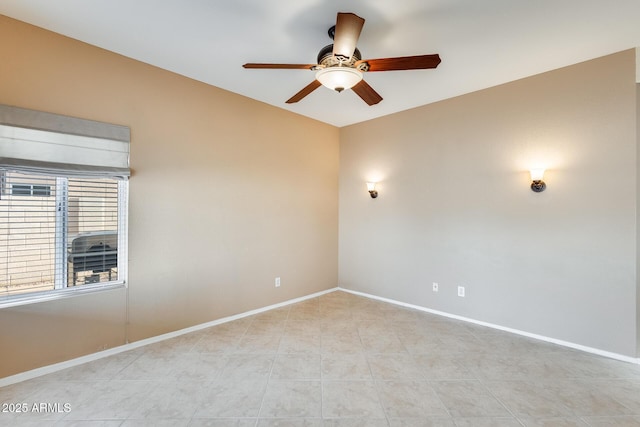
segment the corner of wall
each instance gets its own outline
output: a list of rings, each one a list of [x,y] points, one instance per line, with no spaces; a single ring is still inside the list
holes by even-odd
[[[636,83],[640,83],[640,47],[638,47],[635,49],[636,63]]]
[[[636,67],[636,155],[636,356],[640,358],[640,251],[638,247],[640,240],[640,220],[638,212],[640,212],[640,173],[639,169],[640,161],[640,47],[635,49]]]

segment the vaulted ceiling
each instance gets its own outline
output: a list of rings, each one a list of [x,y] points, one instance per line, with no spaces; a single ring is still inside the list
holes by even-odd
[[[260,101],[337,126],[344,126],[471,92],[623,50],[640,46],[640,0],[603,0],[318,0],[314,1],[282,0],[0,0],[0,14],[20,20]],[[287,99],[314,80],[314,72],[306,70],[246,70],[241,67],[245,62],[315,63],[318,50],[332,42],[326,32],[335,22],[337,12],[352,12],[366,19],[358,45],[364,59],[439,53],[443,61],[436,69],[366,73],[364,79],[385,99],[375,106],[368,106],[350,90],[340,94],[321,87],[296,104],[284,104]]]

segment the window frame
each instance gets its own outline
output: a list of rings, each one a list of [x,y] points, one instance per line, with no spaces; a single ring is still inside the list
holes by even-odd
[[[69,285],[67,278],[67,262],[66,233],[63,242],[63,247],[56,248],[54,266],[54,276],[63,274],[64,287],[59,286],[60,281],[57,277],[54,281],[54,289],[43,291],[34,291],[0,297],[0,309],[67,298],[76,296],[128,287],[128,212],[129,184],[128,179],[117,179],[117,209],[118,215],[117,228],[118,244],[117,279],[106,282],[89,283],[76,286]],[[62,224],[56,218],[56,227],[68,227],[69,216],[65,214]],[[49,175],[59,183],[67,178],[57,175]]]

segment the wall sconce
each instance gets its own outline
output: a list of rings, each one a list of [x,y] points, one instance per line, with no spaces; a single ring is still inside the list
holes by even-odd
[[[371,198],[376,198],[378,197],[378,193],[375,189],[376,183],[374,182],[367,182],[367,187]]]
[[[545,169],[531,169],[530,172],[532,182],[531,187],[532,191],[537,192],[541,192],[546,189],[546,185],[543,179]]]

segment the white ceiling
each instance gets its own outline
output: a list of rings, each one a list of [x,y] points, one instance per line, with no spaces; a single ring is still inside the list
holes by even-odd
[[[482,89],[619,51],[640,46],[640,0],[237,0],[0,0],[0,13],[239,94],[337,126],[344,126]],[[297,104],[287,105],[285,101],[314,79],[314,72],[303,70],[244,70],[241,65],[246,62],[315,63],[318,51],[331,42],[326,32],[335,21],[337,12],[352,12],[366,19],[358,46],[364,59],[439,53],[443,61],[437,69],[367,73],[364,78],[384,99],[380,104],[369,107],[350,90],[340,94],[320,87]]]

